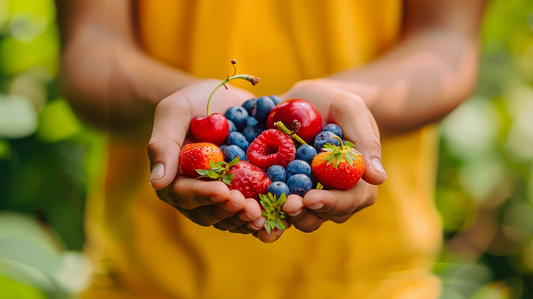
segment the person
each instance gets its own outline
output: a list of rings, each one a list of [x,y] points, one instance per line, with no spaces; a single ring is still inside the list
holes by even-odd
[[[431,268],[441,246],[441,225],[433,201],[438,139],[437,122],[470,96],[476,84],[480,26],[486,1],[360,0],[222,1],[104,0],[56,1],[63,45],[61,73],[63,91],[80,119],[106,133],[106,156],[99,179],[91,185],[86,207],[86,252],[94,263],[94,276],[85,298],[438,298],[441,286]],[[285,231],[265,232],[258,203],[219,182],[188,179],[179,172],[179,150],[189,140],[189,123],[193,116],[205,115],[206,101],[214,87],[233,70],[228,61],[236,57],[240,72],[262,78],[257,86],[234,81],[214,94],[210,110],[222,113],[228,108],[257,96],[276,94],[285,99],[302,98],[316,106],[326,121],[338,124],[363,155],[366,167],[363,180],[350,190],[312,190],[303,197],[290,194],[283,208],[292,226]]]

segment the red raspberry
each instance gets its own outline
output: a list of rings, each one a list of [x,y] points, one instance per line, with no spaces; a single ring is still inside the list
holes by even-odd
[[[296,149],[293,141],[291,137],[284,133],[275,129],[270,129],[264,131],[251,143],[247,152],[247,160],[251,163],[265,170],[274,165],[279,165],[285,168],[293,159],[294,161]]]
[[[239,161],[236,165],[232,166],[228,172],[228,174],[233,174],[233,178],[231,181],[231,185],[228,187],[233,190],[238,190],[247,198],[253,198],[259,201],[259,194],[267,194],[267,188],[270,186],[271,182],[269,178],[260,168],[245,161]]]

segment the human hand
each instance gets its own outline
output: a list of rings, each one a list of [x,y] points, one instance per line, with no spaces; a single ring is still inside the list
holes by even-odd
[[[334,81],[325,79],[300,81],[281,97],[287,99],[296,98],[303,99],[313,104],[322,115],[324,123],[335,123],[343,129],[344,138],[354,143],[357,150],[362,153],[365,163],[365,172],[362,178],[356,186],[349,190],[311,190],[303,198],[297,195],[290,195],[283,207],[284,212],[289,216],[292,224],[301,231],[310,232],[319,228],[324,221],[329,220],[339,223],[346,221],[356,212],[373,204],[377,194],[377,185],[383,183],[387,177],[381,162],[381,147],[378,127],[372,115],[364,102],[360,97],[341,88]]]
[[[256,200],[244,197],[241,192],[229,189],[222,181],[204,181],[186,177],[179,168],[179,156],[181,148],[187,143],[191,142],[187,135],[191,119],[195,116],[206,115],[207,100],[212,91],[221,81],[215,80],[203,80],[191,84],[162,100],[156,108],[152,134],[148,147],[148,152],[152,170],[150,180],[151,186],[156,189],[159,198],[173,206],[189,219],[202,226],[213,226],[218,229],[244,233],[252,233],[260,230],[263,226],[260,207]],[[251,93],[228,85],[228,90],[220,90],[214,93],[210,106],[210,111],[222,113],[232,106],[240,105],[245,101],[254,97]]]

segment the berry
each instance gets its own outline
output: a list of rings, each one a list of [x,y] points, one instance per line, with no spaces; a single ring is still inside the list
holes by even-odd
[[[229,126],[226,118],[222,114],[214,113],[206,117],[196,116],[191,120],[190,125],[191,132],[196,141],[201,142],[206,142],[213,143],[217,145],[224,143],[229,133]]]
[[[317,154],[317,150],[312,146],[308,145],[302,145],[297,149],[296,153],[295,158],[301,160],[305,161],[309,164],[311,164],[313,159]]]
[[[267,169],[266,173],[269,177],[273,182],[277,181],[284,182],[286,181],[286,172],[285,168],[279,165],[272,165]]]
[[[288,185],[283,182],[278,181],[274,181],[268,188],[267,191],[272,194],[277,196],[278,198],[282,195],[280,194],[286,194],[287,197],[290,193],[290,190],[288,186]]]
[[[248,150],[249,144],[248,140],[246,138],[242,133],[237,132],[233,132],[229,134],[227,138],[227,143],[230,145],[235,145],[239,146],[242,150],[246,152]]]
[[[198,143],[191,143],[186,145],[182,147],[179,158],[180,167],[187,176],[196,178],[200,176],[196,170],[198,169],[203,170],[211,168],[210,163],[217,163],[223,161],[223,157],[222,152],[215,144],[203,142]]]
[[[223,155],[225,156],[227,148],[228,148],[228,145],[224,144],[222,145],[219,146],[219,147]]]
[[[346,142],[346,144],[342,143],[338,146],[327,144],[324,147],[324,151],[320,153],[313,159],[312,165],[312,171],[318,182],[320,182],[325,188],[332,189],[348,190],[355,186],[364,173],[365,167],[362,155],[353,148],[354,144],[350,142]],[[341,141],[339,137],[335,137],[340,141]]]
[[[253,98],[246,101],[242,104],[242,107],[246,109],[249,115],[253,115],[255,114],[256,104],[257,99],[255,98]]]
[[[230,120],[228,118],[227,120],[229,128],[229,133],[237,131],[235,124]]]
[[[267,120],[269,115],[272,110],[276,105],[270,97],[264,96],[257,98],[256,104],[256,108],[254,116],[259,122],[260,123],[266,123]]]
[[[322,131],[322,119],[320,114],[313,105],[304,100],[298,99],[291,99],[282,102],[273,108],[267,120],[267,128],[269,129],[274,128],[276,122],[281,121],[288,127],[296,120],[299,124],[299,128],[296,133],[307,143],[312,143],[316,135]]]
[[[311,173],[311,168],[310,164],[302,160],[294,160],[288,164],[286,169],[287,175],[287,179],[290,179],[293,175],[298,174],[303,174],[310,177]]]
[[[270,95],[269,97],[273,100],[275,105],[277,105],[283,101],[279,96],[275,95]]]
[[[252,141],[263,132],[263,129],[262,129],[258,127],[250,127],[246,126],[242,131],[242,134],[246,139],[249,142],[254,142]]]
[[[248,161],[253,164],[265,170],[275,164],[284,167],[294,159],[296,150],[293,140],[287,135],[275,129],[270,129],[262,132],[250,145],[247,154]]]
[[[290,194],[295,194],[303,197],[312,187],[312,183],[311,179],[307,176],[302,174],[296,174],[292,176],[287,180],[287,184],[290,190]]]
[[[258,121],[255,117],[251,116],[247,118],[246,125],[248,127],[253,127],[257,126],[259,122]]]
[[[337,125],[332,123],[328,123],[322,130],[323,131],[328,131],[332,132],[336,135],[340,137],[341,139],[343,138],[343,134],[342,129]]]
[[[246,125],[247,118],[249,117],[248,113],[245,108],[244,108],[240,106],[232,106],[226,111],[225,116],[227,119],[232,121],[235,125],[237,129],[238,130],[242,130]]]
[[[335,138],[337,135],[336,136],[333,132],[327,131],[322,131],[315,137],[314,146],[318,153],[320,153],[325,144],[330,143],[335,145],[339,145],[341,141]]]
[[[246,153],[239,147],[235,145],[228,145],[224,153],[225,160],[224,158],[224,160],[228,162],[233,160],[237,157],[239,157],[239,160],[243,160],[246,161]]]
[[[267,175],[258,167],[249,163],[245,161],[239,161],[236,165],[232,166],[227,173],[233,175],[233,179],[231,181],[231,185],[228,187],[233,190],[239,190],[246,198],[250,198],[259,199],[259,194],[267,194],[267,189],[271,182]]]

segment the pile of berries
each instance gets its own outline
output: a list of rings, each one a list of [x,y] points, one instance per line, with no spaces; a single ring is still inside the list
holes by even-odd
[[[282,219],[286,217],[280,209],[290,193],[304,196],[310,189],[350,189],[357,183],[364,173],[364,164],[361,154],[356,151],[352,142],[342,140],[343,132],[338,125],[331,123],[323,127],[321,115],[314,106],[304,100],[294,99],[282,101],[280,97],[274,95],[250,99],[241,106],[230,107],[223,115],[216,113],[203,117],[195,117],[191,122],[191,131],[197,142],[184,146],[180,154],[180,167],[188,177],[223,181],[232,189],[241,191],[244,196],[258,200],[264,209],[262,213],[267,219],[265,228],[269,233],[272,228],[285,229]],[[258,79],[248,75],[235,75],[223,81],[217,88],[234,79],[244,79],[256,84]]]

